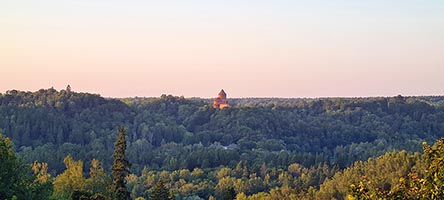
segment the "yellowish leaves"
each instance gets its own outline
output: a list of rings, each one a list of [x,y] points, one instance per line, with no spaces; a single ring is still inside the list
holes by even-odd
[[[68,198],[74,190],[84,190],[86,186],[86,181],[83,175],[83,161],[74,161],[71,156],[68,155],[64,160],[66,166],[66,170],[62,173],[58,175],[55,179],[53,183],[54,187],[53,198],[57,198],[61,199]]]
[[[47,173],[48,168],[48,164],[46,163],[40,163],[36,161],[35,161],[32,166],[32,169],[34,173],[37,177],[37,181],[41,183],[45,183],[50,179],[51,175]]]

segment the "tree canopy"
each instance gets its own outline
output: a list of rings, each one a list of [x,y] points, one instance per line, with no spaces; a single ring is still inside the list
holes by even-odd
[[[125,199],[129,196],[148,199],[157,182],[162,179],[170,195],[182,199],[214,198],[221,199],[225,196],[252,199],[278,198],[284,196],[297,199],[362,197],[376,195],[383,197],[398,194],[426,195],[424,191],[415,192],[410,188],[430,188],[440,184],[441,178],[438,148],[423,146],[423,142],[432,143],[444,136],[444,97],[402,97],[293,99],[259,98],[230,99],[230,107],[222,110],[211,108],[211,99],[175,97],[170,95],[163,95],[159,98],[132,98],[120,99],[104,98],[99,95],[75,92],[70,88],[59,91],[52,88],[31,92],[12,90],[0,95],[0,129],[4,134],[2,148],[1,178],[17,184],[0,185],[1,198],[11,198],[15,195],[29,195],[19,191],[24,188],[28,191],[44,191],[44,186],[55,185],[48,190],[54,198],[109,198],[114,194],[114,190],[120,188]],[[440,196],[439,189],[431,190],[428,198]],[[419,173],[419,169],[430,172],[430,174]],[[121,125],[128,129],[115,130]],[[114,134],[119,131],[117,141]],[[114,185],[109,174],[113,175]]]

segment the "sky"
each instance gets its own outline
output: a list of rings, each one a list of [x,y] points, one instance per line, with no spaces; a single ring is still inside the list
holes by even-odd
[[[158,97],[163,94],[190,97],[215,97],[222,87],[230,97],[342,97],[416,95],[444,95],[444,0],[312,0],[308,1],[290,0],[192,0],[165,0],[161,1],[133,0],[0,0],[0,94],[12,89],[31,91],[53,87],[58,90],[63,89],[69,84],[74,91],[96,93],[106,97]]]

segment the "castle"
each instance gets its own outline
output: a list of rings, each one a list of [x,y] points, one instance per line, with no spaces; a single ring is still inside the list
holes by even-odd
[[[228,100],[227,102],[227,97],[226,97],[227,95],[223,89],[222,89],[218,95],[218,98],[215,98],[213,102],[213,108],[216,108],[223,109],[227,107],[229,107]]]

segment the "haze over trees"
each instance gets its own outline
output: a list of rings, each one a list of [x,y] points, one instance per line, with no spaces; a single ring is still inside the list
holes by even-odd
[[[296,199],[393,198],[400,195],[409,199],[442,197],[441,192],[432,188],[442,188],[441,166],[440,159],[443,155],[440,138],[444,136],[444,97],[404,97],[296,99],[230,99],[230,107],[221,110],[212,108],[210,99],[188,99],[166,95],[156,98],[107,99],[94,94],[74,92],[70,89],[58,91],[53,88],[34,92],[10,91],[0,95],[0,125],[2,152],[1,172],[1,180],[8,180],[24,187],[0,184],[0,199],[16,197],[22,199],[34,195],[43,195],[42,199],[74,199],[82,197],[93,199],[110,198],[119,191],[120,199],[136,198],[155,199],[158,195],[172,199],[232,199],[268,199],[285,198]],[[4,173],[4,169],[15,169],[14,176]],[[437,143],[432,147],[422,142]],[[127,128],[117,130],[121,125]]]

